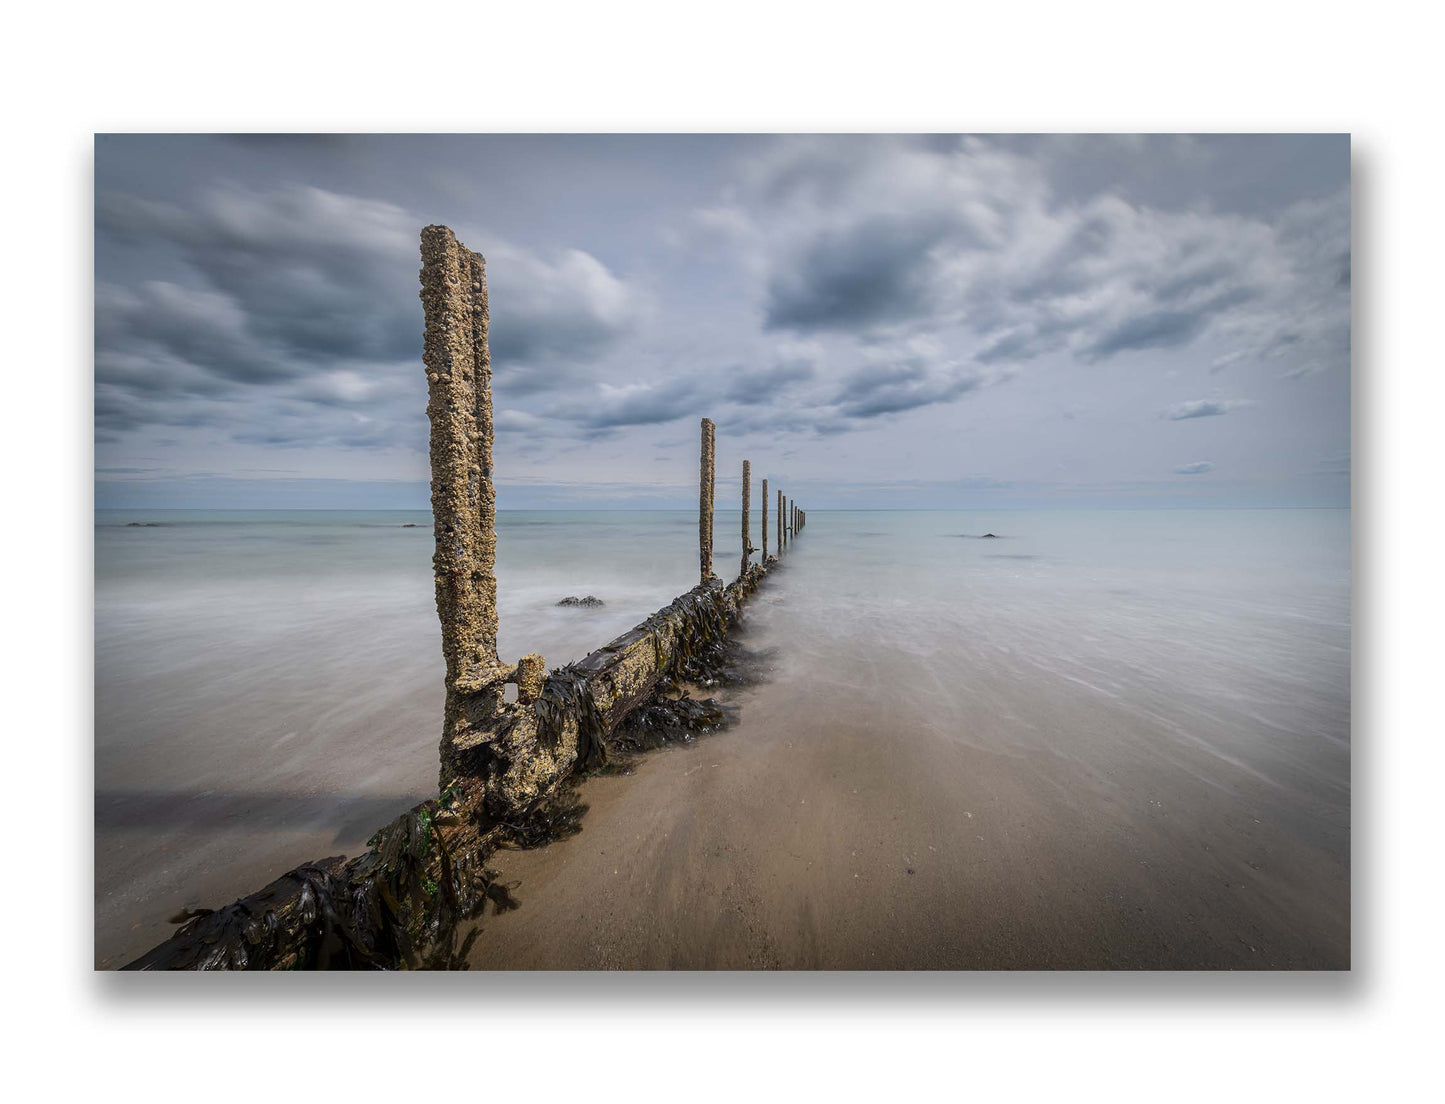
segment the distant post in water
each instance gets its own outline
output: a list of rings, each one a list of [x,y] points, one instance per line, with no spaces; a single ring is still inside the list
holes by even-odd
[[[701,422],[700,475],[699,504],[700,580],[705,583],[712,577],[714,498],[715,486],[715,425],[710,419],[704,418]]]
[[[492,475],[493,415],[488,337],[489,317],[484,258],[461,245],[447,226],[430,225],[421,232],[421,296],[425,314],[424,362],[429,391],[431,498],[434,521],[434,582],[446,669],[446,697],[441,748],[441,781],[444,788],[455,773],[454,744],[473,722],[495,713],[504,699],[500,681],[464,694],[459,685],[498,668],[497,643],[495,500]]]
[[[741,525],[742,547],[740,575],[746,575],[749,565],[751,552],[755,550],[750,542],[750,461],[745,459],[742,463],[742,508]]]
[[[768,554],[768,481],[765,477],[762,481],[761,494],[761,539],[762,543],[761,550],[761,561],[765,567]]]

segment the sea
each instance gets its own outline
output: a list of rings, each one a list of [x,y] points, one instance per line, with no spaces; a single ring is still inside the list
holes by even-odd
[[[1245,876],[1263,860],[1281,867],[1248,907],[1262,945],[1279,929],[1281,954],[1312,965],[1347,963],[1349,923],[1351,545],[1348,509],[948,511],[812,511],[749,630],[748,645],[769,656],[769,679],[847,697],[850,722],[907,745],[942,748],[966,770],[972,755],[1039,808],[1066,805],[1087,817],[1095,800],[1153,802],[1193,825],[1187,835],[1236,856]],[[427,511],[98,511],[95,522],[95,965],[119,968],[168,936],[181,907],[224,905],[303,861],[360,851],[374,829],[435,791],[444,677],[431,571],[432,527]],[[693,511],[501,511],[497,527],[501,657],[540,651],[552,668],[582,658],[697,582],[697,517]],[[737,574],[742,549],[739,512],[717,512],[714,568],[725,579]],[[1191,842],[1172,837],[1157,859],[1192,878]],[[801,737],[820,710],[777,715]],[[601,598],[601,608],[559,607],[564,596]]]

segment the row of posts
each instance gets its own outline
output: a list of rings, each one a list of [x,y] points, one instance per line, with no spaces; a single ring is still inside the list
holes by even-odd
[[[446,787],[454,769],[454,752],[486,737],[491,719],[503,708],[505,683],[516,683],[519,703],[528,703],[540,692],[547,666],[540,655],[523,656],[515,665],[501,662],[497,649],[498,636],[493,448],[494,429],[489,342],[490,319],[484,259],[460,243],[448,227],[431,224],[421,232],[421,293],[426,323],[423,359],[427,376],[436,603],[441,625],[447,692],[443,727],[441,784]],[[702,582],[712,579],[713,523],[715,480],[715,426],[703,418],[700,494],[700,569]],[[778,555],[806,522],[806,513],[777,491],[776,542]],[[743,461],[742,574],[746,574],[754,548],[749,541],[751,462]],[[768,557],[768,480],[762,480],[762,560]]]
[[[703,418],[701,424],[699,516],[700,579],[704,583],[713,577],[713,531],[716,473],[715,452],[715,424],[709,419]],[[751,544],[751,461],[742,460],[741,515],[742,550],[739,576],[747,574],[753,552],[761,551],[764,563],[768,557],[769,529],[769,481],[763,478],[761,486],[761,550]],[[779,556],[806,523],[806,512],[778,489],[775,546]]]

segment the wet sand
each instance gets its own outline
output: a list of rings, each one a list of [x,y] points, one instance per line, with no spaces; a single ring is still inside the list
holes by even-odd
[[[590,809],[581,835],[538,852],[498,854],[492,865],[520,881],[521,910],[485,920],[471,963],[486,969],[651,969],[1340,968],[1348,966],[1348,930],[1335,910],[1347,892],[1347,875],[1328,856],[1270,843],[1276,826],[1263,803],[1217,802],[1206,792],[1158,798],[1158,788],[1134,789],[1124,771],[1063,770],[1045,758],[991,755],[960,745],[920,754],[917,744],[848,720],[846,708],[823,699],[793,700],[774,687],[743,695],[744,722],[728,733],[648,755],[632,777],[592,778],[581,789]],[[788,725],[790,709],[823,711],[825,725]]]
[[[1212,746],[1175,735],[1148,711],[1127,710],[1066,680],[1040,679],[1036,694],[1012,713],[939,713],[937,695],[955,692],[898,652],[857,654],[863,634],[801,645],[787,612],[802,579],[772,580],[750,615],[749,645],[778,649],[770,682],[734,694],[741,722],[726,732],[646,755],[631,775],[587,779],[580,794],[591,807],[580,835],[537,852],[502,852],[491,863],[520,884],[521,910],[485,920],[470,960],[475,969],[1210,969],[1347,968],[1349,964],[1348,818],[1310,763],[1281,754],[1235,765]],[[790,661],[790,650],[827,649],[836,678],[820,678],[818,665]]]

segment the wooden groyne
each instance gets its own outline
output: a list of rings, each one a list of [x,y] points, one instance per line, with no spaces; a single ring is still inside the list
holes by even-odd
[[[762,481],[762,548],[751,544],[751,462],[742,465],[742,555],[737,578],[726,584],[713,572],[713,519],[716,484],[715,425],[702,418],[699,475],[699,583],[632,629],[578,661],[547,673],[544,657],[532,653],[508,664],[498,656],[493,422],[485,261],[442,226],[421,231],[421,294],[426,322],[423,362],[428,380],[436,601],[446,668],[438,795],[377,830],[360,857],[335,856],[303,864],[228,906],[183,912],[175,935],[125,968],[130,970],[444,968],[456,964],[466,951],[453,945],[461,928],[490,902],[498,911],[517,904],[484,863],[496,847],[546,834],[548,821],[566,817],[548,805],[569,775],[606,763],[620,730],[649,703],[668,702],[668,693],[706,673],[708,657],[736,621],[742,606],[804,526],[807,515],[777,489],[775,555],[768,555],[768,479]],[[508,683],[517,686],[516,702],[504,700]]]

